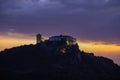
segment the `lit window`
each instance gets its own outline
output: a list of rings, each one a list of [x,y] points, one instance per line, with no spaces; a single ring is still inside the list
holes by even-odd
[[[66,53],[66,48],[62,48],[61,50],[60,48],[60,52],[63,54]]]

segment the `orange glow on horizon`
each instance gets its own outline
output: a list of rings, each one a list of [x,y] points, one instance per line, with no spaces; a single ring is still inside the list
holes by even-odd
[[[114,53],[120,53],[120,46],[118,46],[114,44],[104,44],[100,42],[86,42],[78,41],[78,43],[80,47],[80,49],[84,51],[97,53],[100,54],[104,54],[102,53],[106,54],[109,53],[107,54]],[[95,44],[96,43],[98,44]]]
[[[88,52],[98,53],[98,54],[102,53],[106,54],[104,53],[119,53],[120,51],[120,46],[119,46],[112,44],[104,44],[100,42],[93,42],[91,41],[87,42],[78,40],[78,45],[79,45],[81,50]],[[0,50],[2,50],[6,48],[9,48],[22,45],[27,44],[25,45],[30,44],[35,44],[36,42],[35,38],[26,36],[21,38],[15,37],[11,38],[13,37],[5,36],[0,36]]]
[[[0,36],[0,51],[5,49],[8,48],[16,47],[17,46],[31,44],[35,44],[36,43],[34,38],[25,37],[23,38],[12,37],[14,38],[6,36]]]
[[[80,48],[80,50],[84,50],[82,51],[93,53],[98,56],[105,56],[110,58],[114,60],[115,62],[120,64],[120,58],[119,60],[120,54],[120,46],[118,46],[114,44],[106,44],[99,42],[93,42],[91,41],[87,42],[78,40],[78,44]],[[7,48],[7,49],[18,46],[31,44],[35,44],[36,42],[35,37],[25,36],[21,37],[17,36],[12,37],[10,36],[0,36],[0,51],[1,51]]]

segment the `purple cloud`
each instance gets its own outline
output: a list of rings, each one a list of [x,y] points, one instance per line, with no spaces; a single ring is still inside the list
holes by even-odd
[[[39,32],[46,35],[65,34],[72,35],[80,39],[87,40],[104,41],[102,42],[109,43],[113,43],[120,44],[120,40],[119,36],[120,32],[120,22],[119,24],[120,18],[120,1],[118,0],[0,0],[0,32],[6,32],[9,30],[14,29],[15,32],[24,33],[37,33]]]

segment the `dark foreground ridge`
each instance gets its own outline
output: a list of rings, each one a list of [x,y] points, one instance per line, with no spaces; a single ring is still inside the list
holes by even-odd
[[[111,60],[107,58],[103,57],[98,57],[91,53],[86,53],[82,51],[80,51],[75,39],[69,36],[54,36],[56,37],[52,37],[48,40],[43,42],[38,40],[38,44],[34,45],[29,45],[17,47],[0,52],[0,80],[120,80],[120,67]]]

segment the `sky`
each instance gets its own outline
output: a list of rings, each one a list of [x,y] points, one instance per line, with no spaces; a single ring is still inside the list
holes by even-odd
[[[120,64],[120,36],[119,38],[120,30],[120,4],[120,0],[0,0],[0,50],[2,50],[6,48],[10,48],[14,46],[17,46],[27,44],[34,44],[35,42],[35,36],[38,32],[42,34],[46,37],[63,34],[68,35],[74,36],[77,39],[81,49],[88,52],[92,52],[99,56],[104,56],[108,57],[112,59],[117,63]]]

